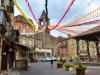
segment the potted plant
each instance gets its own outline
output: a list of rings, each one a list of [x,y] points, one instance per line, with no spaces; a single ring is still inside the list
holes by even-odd
[[[63,62],[58,62],[57,64],[57,68],[62,68],[63,66]]]
[[[85,70],[87,69],[86,65],[85,65],[80,64],[76,66],[76,75],[85,75]]]
[[[68,71],[69,71],[69,68],[72,67],[72,68],[75,67],[71,64],[65,64],[64,67],[65,65],[65,70]]]

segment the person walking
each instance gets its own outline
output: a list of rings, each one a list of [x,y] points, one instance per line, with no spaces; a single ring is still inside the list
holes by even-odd
[[[53,68],[53,61],[54,63],[53,59],[51,59],[51,64]]]

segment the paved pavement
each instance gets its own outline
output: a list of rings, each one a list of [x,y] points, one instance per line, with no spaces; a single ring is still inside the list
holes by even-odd
[[[86,71],[86,75],[100,75],[100,66],[89,66],[87,70]]]
[[[24,75],[74,75],[72,73],[63,71],[62,69],[58,69],[55,67],[51,67],[53,66],[49,63],[44,62],[42,63],[36,63],[32,64],[32,65],[29,71],[24,71],[19,74]]]
[[[30,69],[29,71],[19,71],[21,72],[17,71],[12,71],[8,72],[8,74],[6,75],[75,75],[75,71],[71,72],[67,72],[62,69],[58,69],[54,66],[53,68],[52,65],[49,63],[44,62],[40,63],[35,63],[31,64]],[[99,67],[97,66],[89,66],[87,70],[86,71],[86,75],[100,75],[100,65]]]

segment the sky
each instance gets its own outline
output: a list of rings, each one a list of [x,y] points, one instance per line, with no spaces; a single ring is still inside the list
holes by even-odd
[[[84,16],[98,7],[100,7],[100,0],[75,0],[75,2],[68,13],[65,17],[60,24],[61,25],[67,24],[72,22]],[[56,25],[59,20],[62,16],[68,7],[72,0],[48,0],[48,16],[50,19],[50,24],[55,25]],[[45,8],[45,0],[28,0],[32,8],[32,9],[34,12],[37,18],[37,20],[40,16],[42,12]],[[25,1],[26,0],[16,0],[19,5],[26,15],[33,20],[34,24],[36,24],[36,23],[33,18],[31,14]],[[67,37],[67,35],[55,30],[52,30],[51,33],[51,35],[58,37],[59,36]],[[15,12],[14,14],[15,16],[21,14],[17,8],[15,6]],[[91,28],[96,25],[90,25],[88,26],[82,26],[77,28]],[[99,16],[97,19],[96,17],[97,20],[99,18],[100,19],[100,18]]]

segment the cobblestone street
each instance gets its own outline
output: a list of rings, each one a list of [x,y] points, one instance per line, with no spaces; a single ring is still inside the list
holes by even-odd
[[[56,66],[52,67],[50,63],[42,62],[40,63],[35,63],[31,64],[30,70],[26,71],[9,71],[7,75],[75,75],[75,71],[71,72],[66,71],[63,69],[57,69]],[[87,70],[86,71],[86,75],[100,75],[100,67],[93,66],[89,66]]]

